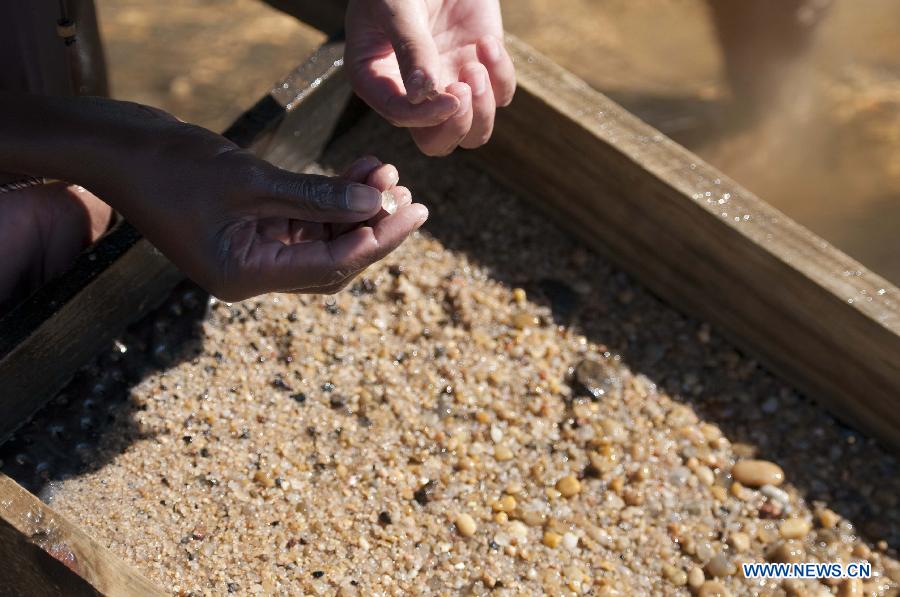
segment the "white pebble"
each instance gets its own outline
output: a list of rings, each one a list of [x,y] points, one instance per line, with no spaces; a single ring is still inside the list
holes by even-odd
[[[790,497],[788,493],[778,487],[771,485],[763,485],[760,489],[760,491],[764,496],[782,506],[782,510],[786,513],[790,511]]]
[[[515,540],[517,545],[523,545],[527,541],[528,535],[528,529],[526,525],[519,521],[514,521],[508,524],[508,529],[510,533]]]

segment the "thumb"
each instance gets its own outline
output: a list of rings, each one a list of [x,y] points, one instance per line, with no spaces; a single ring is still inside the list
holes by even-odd
[[[297,174],[276,168],[264,190],[264,207],[256,206],[255,211],[262,217],[281,217],[326,223],[349,223],[365,221],[380,211],[382,203],[381,192],[373,187],[338,178],[317,175]]]
[[[388,20],[386,33],[396,54],[408,99],[412,104],[418,104],[428,99],[432,99],[440,93],[438,89],[440,66],[440,56],[428,22],[428,17],[421,2],[403,2],[396,8],[397,13]]]

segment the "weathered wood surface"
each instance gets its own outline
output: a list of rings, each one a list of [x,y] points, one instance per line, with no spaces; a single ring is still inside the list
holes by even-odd
[[[83,255],[69,272],[46,286],[0,320],[0,443],[68,382],[74,372],[88,361],[131,323],[161,302],[183,275],[128,224],[124,222]],[[335,41],[324,45],[308,60],[275,86],[271,92],[229,128],[225,135],[237,143],[285,168],[299,170],[320,155],[346,105],[351,93],[342,70],[343,43]]]
[[[281,109],[282,117],[268,120],[263,134],[257,135],[251,146],[255,154],[280,167],[294,171],[300,171],[319,156],[332,134],[352,94],[343,65],[344,43],[339,40],[331,40],[322,46],[301,66],[275,86],[269,96]],[[295,109],[302,104],[303,110]]]
[[[490,144],[476,153],[492,173],[533,200],[562,226],[582,238],[667,301],[694,316],[713,322],[734,342],[812,398],[821,401],[838,416],[895,448],[900,448],[900,290],[793,221],[522,42],[510,37],[507,44],[516,64],[520,86],[513,104],[499,113],[495,134]]]
[[[0,595],[37,597],[80,596],[161,596],[166,594],[107,550],[5,475],[0,474]]]
[[[69,272],[46,286],[0,321],[0,443],[4,440],[62,387],[76,370],[101,350],[132,321],[146,313],[160,302],[181,277],[180,273],[127,223],[122,222],[101,241],[81,256]]]

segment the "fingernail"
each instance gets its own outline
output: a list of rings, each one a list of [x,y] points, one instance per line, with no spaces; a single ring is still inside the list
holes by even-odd
[[[490,61],[498,61],[501,56],[501,49],[499,41],[493,37],[489,37],[485,42],[485,50],[487,57]]]
[[[416,104],[421,103],[436,93],[434,83],[427,78],[423,70],[416,68],[405,83],[408,98],[411,103]]]
[[[376,189],[367,185],[357,184],[349,184],[345,192],[345,200],[346,208],[352,211],[367,214],[371,213],[381,206],[381,193]]]
[[[449,94],[445,94],[438,99],[445,104],[440,111],[440,114],[447,118],[451,117],[459,111],[461,104],[458,98]]]

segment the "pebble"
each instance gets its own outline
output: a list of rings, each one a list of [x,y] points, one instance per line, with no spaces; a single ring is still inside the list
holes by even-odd
[[[795,540],[787,540],[777,545],[770,553],[770,559],[776,562],[787,563],[796,563],[802,561],[805,556],[805,551],[802,544]]]
[[[760,493],[776,503],[780,507],[782,511],[789,511],[790,501],[790,497],[788,493],[781,489],[772,485],[767,484],[760,487]]]
[[[711,486],[714,484],[715,478],[713,471],[708,467],[704,465],[698,465],[694,472],[697,477],[703,484],[707,486]]]
[[[697,592],[697,597],[731,597],[731,594],[725,586],[719,582],[710,580],[703,583]]]
[[[528,536],[528,527],[523,523],[519,521],[511,521],[507,527],[511,536],[516,539],[516,545],[523,545],[526,543]]]
[[[569,498],[574,496],[580,493],[582,487],[580,481],[575,476],[569,475],[558,480],[555,486],[556,490],[564,497]]]
[[[736,463],[732,469],[732,474],[735,480],[743,485],[751,487],[760,487],[764,485],[770,485],[777,486],[782,484],[784,480],[784,471],[776,464],[768,461],[760,460],[743,460]]]
[[[398,208],[397,202],[395,197],[391,189],[386,191],[382,192],[381,196],[382,202],[382,209],[391,215],[395,214]]]
[[[521,511],[521,520],[530,526],[542,526],[546,521],[546,515],[538,510],[529,509]]]
[[[705,569],[711,576],[720,578],[734,575],[736,572],[736,565],[724,554],[719,553],[709,561],[705,567]]]
[[[665,564],[663,567],[663,574],[674,586],[683,586],[687,584],[688,580],[688,574],[680,568],[671,564]]]
[[[837,595],[840,597],[862,597],[864,594],[864,589],[862,581],[859,579],[845,579],[841,584],[838,589]]]
[[[511,449],[507,446],[502,444],[495,446],[494,451],[494,456],[497,461],[503,462],[511,460],[515,457]]]
[[[542,542],[546,546],[552,549],[558,547],[562,540],[562,535],[548,530],[544,533]]]
[[[743,532],[734,532],[729,537],[728,542],[731,547],[738,553],[747,551],[750,547],[751,541],[749,535]]]
[[[468,513],[462,513],[457,516],[454,522],[460,534],[465,537],[470,537],[474,535],[477,529],[474,519]]]
[[[762,412],[766,414],[773,414],[778,411],[779,404],[777,398],[771,397],[761,404],[761,408]]]
[[[827,508],[823,508],[817,512],[817,518],[822,528],[831,529],[835,528],[840,521],[840,516],[832,510]]]
[[[517,506],[517,501],[512,495],[504,495],[492,505],[494,511],[509,513],[514,511]]]
[[[779,531],[781,536],[786,539],[801,539],[809,533],[811,526],[807,520],[798,518],[790,518],[785,520],[780,524]]]
[[[712,545],[707,541],[701,541],[696,543],[695,554],[700,561],[708,561],[712,560],[715,555]]]
[[[706,579],[703,570],[699,567],[692,567],[689,572],[687,580],[688,584],[691,588],[695,590],[699,590],[704,583]]]
[[[619,380],[611,369],[604,363],[598,360],[592,359],[583,359],[575,368],[574,376],[580,391],[584,392],[595,399],[600,399],[619,390],[620,386]]]
[[[511,321],[512,325],[517,329],[522,330],[539,325],[539,319],[533,314],[524,311],[516,313],[512,316]]]

